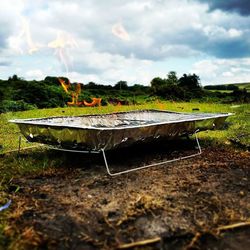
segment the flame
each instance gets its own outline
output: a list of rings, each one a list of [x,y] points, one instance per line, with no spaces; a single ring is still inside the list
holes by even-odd
[[[10,45],[21,54],[25,53],[22,47],[26,47],[25,44],[27,45],[27,51],[29,54],[33,54],[35,52],[39,50],[39,46],[33,41],[31,34],[29,21],[24,17],[21,17],[21,29],[18,35],[10,38]]]
[[[68,63],[69,59],[68,59],[69,57],[67,53],[67,49],[77,47],[77,43],[76,42],[69,34],[61,32],[58,32],[57,34],[57,38],[54,40],[48,43],[48,47],[54,49],[55,49],[55,54],[58,55],[60,61],[64,66],[66,70],[68,77],[69,68]]]
[[[78,102],[78,98],[80,93],[81,93],[81,84],[79,83],[76,84],[75,91],[69,91],[69,89],[70,89],[72,85],[70,81],[69,80],[67,84],[62,78],[58,78],[59,81],[61,85],[66,93],[71,94],[72,100],[71,102],[67,102],[67,105],[72,106],[72,105],[76,105],[78,106],[82,104],[82,102]]]
[[[164,110],[165,107],[163,103],[158,99],[156,101],[156,105],[159,110]]]
[[[67,84],[62,78],[58,78],[59,81],[61,85],[66,93],[71,94],[72,100],[71,102],[67,102],[67,105],[70,106],[75,106],[75,105],[79,106],[83,104],[88,107],[101,106],[101,104],[102,98],[92,98],[92,102],[90,102],[90,103],[84,100],[83,102],[79,102],[78,99],[79,95],[81,92],[81,84],[79,83],[77,83],[75,87],[75,91],[69,91],[70,87],[71,88],[72,85],[69,80]]]
[[[34,52],[38,51],[38,46],[34,43],[31,35],[29,21],[27,19],[23,18],[23,25],[26,38],[26,39],[28,45],[28,49],[29,47],[28,52],[29,54],[33,54]]]
[[[71,84],[69,80],[69,82],[67,85],[64,80],[60,78],[58,78],[59,81],[61,85],[66,93],[70,93],[69,92],[68,90]]]
[[[112,30],[113,35],[114,35],[121,39],[121,40],[130,41],[130,36],[121,23],[116,23],[118,24],[113,25]]]
[[[89,107],[93,107],[97,105],[100,107],[101,105],[102,98],[91,98],[92,100],[92,102],[88,103],[88,102],[84,100],[83,102],[85,106]]]

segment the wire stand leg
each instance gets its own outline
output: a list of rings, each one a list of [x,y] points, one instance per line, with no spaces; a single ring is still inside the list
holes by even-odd
[[[23,137],[19,136],[18,149],[18,156],[19,156],[21,148],[21,144],[22,138]]]
[[[107,172],[110,176],[115,176],[131,172],[147,168],[160,165],[177,161],[181,160],[186,159],[200,155],[202,152],[201,148],[197,135],[198,130],[194,132],[195,137],[198,148],[198,152],[197,153],[182,157],[174,159],[161,162],[152,164],[139,167],[122,171],[113,173],[111,173],[107,160],[106,156],[105,151],[104,149],[101,149],[103,156],[104,161]]]

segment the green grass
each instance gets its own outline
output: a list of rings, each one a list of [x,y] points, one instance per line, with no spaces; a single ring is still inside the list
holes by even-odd
[[[155,109],[185,112],[192,112],[193,109],[198,108],[198,112],[229,113],[227,112],[234,113],[234,115],[227,118],[226,123],[226,129],[200,132],[198,136],[201,140],[201,146],[203,147],[207,145],[231,145],[232,141],[249,148],[250,144],[250,117],[249,112],[250,104],[238,105],[231,105],[207,103],[189,102],[165,102],[155,101],[157,102],[142,105],[130,106],[110,106],[90,108],[70,107],[63,108],[45,109],[32,110],[21,112],[15,112],[0,114],[0,143],[1,147],[0,152],[0,204],[6,203],[6,193],[3,192],[10,184],[13,177],[25,175],[27,173],[37,173],[46,169],[51,168],[52,170],[63,164],[63,159],[47,151],[46,148],[35,148],[30,150],[22,151],[24,155],[23,157],[18,157],[16,152],[18,148],[18,139],[21,134],[17,125],[8,122],[10,119],[48,117],[53,116],[68,116],[88,114],[94,114],[133,110],[146,109]],[[22,141],[21,148],[28,147],[38,144],[27,143],[25,138],[22,136]]]
[[[249,112],[250,104],[238,105],[231,105],[207,103],[189,102],[165,102],[155,101],[157,102],[142,105],[130,106],[110,106],[90,108],[70,107],[63,108],[45,109],[32,110],[21,112],[13,112],[0,115],[0,143],[1,147],[0,154],[0,205],[7,201],[6,194],[4,192],[11,183],[12,177],[22,176],[28,173],[32,173],[36,174],[49,168],[53,171],[59,166],[63,165],[63,158],[54,155],[45,148],[38,148],[22,151],[22,157],[18,157],[16,152],[18,148],[18,139],[21,134],[17,125],[8,122],[10,119],[48,117],[53,116],[68,116],[88,114],[94,114],[145,109],[155,109],[185,112],[192,112],[193,109],[199,109],[199,112],[227,113],[229,112],[235,114],[227,118],[226,123],[226,128],[221,130],[207,131],[199,132],[198,137],[200,138],[202,147],[209,145],[219,145],[233,146],[232,141],[249,148],[250,144],[250,119]],[[38,144],[27,143],[23,136],[22,141],[21,148],[33,146]]]
[[[2,147],[0,153],[4,153],[8,151],[18,149],[18,138],[20,134],[18,126],[7,121],[11,119],[26,118],[32,118],[56,116],[67,116],[87,114],[91,114],[106,113],[120,111],[126,111],[138,109],[146,109],[146,108],[170,110],[175,111],[191,112],[193,108],[199,108],[199,112],[226,112],[235,113],[235,115],[228,118],[227,121],[230,125],[228,129],[226,130],[203,132],[199,133],[199,136],[204,139],[215,140],[222,143],[228,142],[228,140],[232,135],[240,130],[248,132],[250,131],[249,124],[249,113],[246,112],[249,110],[250,105],[248,104],[232,106],[233,105],[203,103],[187,102],[158,102],[150,103],[150,104],[130,106],[114,106],[110,105],[108,106],[91,108],[81,107],[68,107],[64,108],[42,109],[19,112],[12,112],[0,115],[0,144]],[[32,145],[26,141],[23,137],[21,147],[28,147]],[[246,137],[246,141],[250,140]]]
[[[230,90],[208,90],[211,92],[216,92],[227,93],[231,93],[234,91]]]
[[[247,83],[235,83],[225,84],[225,86],[234,85],[238,87],[242,90],[242,89],[246,89],[248,93],[249,91],[250,93],[250,81],[249,83],[245,82]],[[213,92],[229,93],[231,93],[234,91],[232,90],[228,90],[212,89],[208,91]],[[216,86],[217,85],[213,86],[216,87]]]

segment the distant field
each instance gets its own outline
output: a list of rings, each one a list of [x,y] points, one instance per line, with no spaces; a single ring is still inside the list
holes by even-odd
[[[250,93],[250,82],[245,82],[247,83],[235,83],[215,85],[214,86],[210,85],[207,86],[211,86],[214,88],[210,89],[206,89],[212,92],[218,91],[224,93],[230,93],[234,90],[226,89],[222,89],[219,87],[223,86],[227,86],[234,85],[238,87],[240,88],[238,89],[246,89],[248,93],[249,91]],[[204,87],[206,87],[205,85]]]
[[[244,88],[248,90],[246,91],[250,91],[250,82],[246,83],[236,83],[233,85],[237,85],[240,89],[244,89]]]
[[[231,93],[234,91],[230,90],[222,90],[212,89],[214,90],[209,90],[207,91],[216,92],[227,93]]]

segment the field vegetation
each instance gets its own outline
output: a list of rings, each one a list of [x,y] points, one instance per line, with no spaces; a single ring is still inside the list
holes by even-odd
[[[164,223],[165,236],[157,237],[156,241],[166,242],[167,246],[181,242],[189,248],[202,246],[204,239],[216,245],[221,238],[216,233],[222,226],[239,222],[249,224],[249,193],[249,173],[248,164],[250,143],[249,84],[244,84],[231,90],[225,89],[202,89],[198,76],[184,74],[179,80],[174,72],[169,72],[166,78],[154,78],[148,87],[140,85],[128,86],[125,81],[120,81],[114,87],[93,83],[85,84],[79,99],[89,100],[93,97],[100,97],[104,100],[101,107],[68,107],[64,104],[72,99],[63,90],[55,77],[48,77],[41,81],[26,81],[16,76],[11,77],[6,81],[0,81],[0,207],[11,199],[12,203],[9,208],[0,212],[0,249],[42,249],[53,248],[69,249],[78,246],[93,249],[114,249],[123,242],[134,241],[143,238],[152,238],[152,232],[159,236],[163,231],[161,227]],[[91,158],[54,152],[38,144],[30,144],[21,135],[17,125],[8,122],[13,119],[98,114],[142,109],[155,109],[186,112],[232,113],[221,130],[199,132],[198,137],[205,153],[194,160],[186,160],[167,168],[141,171],[137,174],[115,179],[110,178],[100,171],[100,160]],[[162,159],[163,146],[159,145],[141,152],[137,149],[129,151],[111,155],[119,160],[127,154],[125,165],[130,164],[129,159],[137,164],[145,162],[151,157],[153,162],[158,158]],[[18,154],[19,138],[21,138],[21,149]],[[150,249],[162,249],[157,244]],[[169,156],[179,154],[174,150]],[[240,239],[248,238],[241,234]],[[177,150],[182,147],[178,143]]]
[[[100,84],[92,82],[85,84],[81,84],[82,90],[77,99],[81,101],[85,100],[90,102],[92,97],[102,98],[102,105],[115,104],[142,104],[149,103],[156,100],[167,101],[183,101],[188,102],[192,101],[216,103],[250,103],[250,95],[248,85],[226,85],[208,86],[202,88],[199,77],[194,74],[185,74],[181,77],[177,79],[176,72],[172,71],[164,78],[156,77],[151,81],[150,86],[145,86],[138,84],[129,87],[126,81],[119,81],[113,86]],[[66,103],[71,101],[71,94],[64,91],[57,77],[53,77],[47,76],[44,80],[38,81],[27,81],[16,75],[14,75],[7,80],[0,80],[0,113],[11,111],[21,111],[34,109],[64,107]],[[72,83],[71,90],[73,92],[77,85]],[[69,81],[67,78],[61,77],[67,85]]]
[[[8,122],[9,120],[23,118],[34,118],[56,116],[69,116],[87,114],[94,114],[124,111],[143,109],[157,109],[184,112],[191,112],[232,113],[233,115],[228,118],[225,126],[227,129],[217,131],[201,132],[200,137],[205,139],[209,139],[209,141],[216,141],[220,143],[228,144],[234,141],[244,146],[249,147],[250,143],[249,134],[250,129],[249,112],[249,104],[234,105],[224,104],[201,103],[197,102],[166,102],[158,100],[154,102],[140,105],[118,106],[111,105],[91,108],[81,107],[69,107],[59,108],[43,109],[29,110],[21,112],[9,112],[0,114],[0,144],[2,153],[12,150],[18,149],[19,138],[20,133],[18,127],[14,124]],[[31,145],[23,138],[22,143],[22,147],[27,147]]]
[[[222,104],[213,104],[194,102],[163,102],[159,100],[143,105],[118,106],[110,105],[92,108],[80,107],[71,107],[29,110],[25,111],[2,113],[0,121],[0,142],[1,146],[0,165],[0,204],[4,204],[8,201],[12,200],[10,207],[0,213],[0,249],[27,249],[58,248],[69,249],[79,244],[90,249],[97,249],[101,248],[114,249],[131,238],[134,242],[149,238],[157,241],[150,249],[162,249],[157,242],[164,238],[155,237],[149,231],[160,235],[159,227],[162,223],[158,218],[171,218],[166,230],[170,230],[166,245],[170,244],[169,239],[173,240],[174,249],[179,249],[178,245],[186,246],[196,244],[203,246],[204,239],[216,246],[221,243],[215,240],[217,236],[212,233],[225,225],[241,223],[247,226],[249,215],[247,205],[247,172],[247,149],[249,149],[250,135],[249,104],[234,105]],[[69,155],[55,152],[35,144],[36,148],[24,149],[31,146],[22,139],[20,155],[17,151],[20,132],[15,124],[8,123],[9,119],[33,117],[65,116],[103,113],[133,110],[138,109],[160,109],[187,112],[230,112],[235,114],[228,118],[225,127],[221,130],[200,132],[198,136],[203,150],[202,156],[163,168],[141,171],[136,174],[110,179],[98,166],[103,165],[98,159],[76,155]],[[119,163],[122,156],[128,159],[126,164],[131,164],[130,159],[138,164],[142,161],[147,161],[151,157],[155,158],[163,150],[160,144],[153,149],[144,151],[134,150],[134,156],[129,152],[115,153],[109,157],[117,157]],[[240,248],[246,245],[247,231],[240,231],[241,240],[237,241]],[[136,228],[140,227],[142,233],[138,236],[138,231],[130,228],[141,220],[145,222],[141,224],[136,224]],[[149,223],[155,225],[154,231],[147,229]],[[119,243],[116,242],[117,233],[113,230],[119,231]],[[215,189],[219,178],[223,182]],[[90,220],[94,227],[84,224]],[[199,207],[199,211],[193,211],[193,207]],[[69,211],[74,211],[73,215],[69,216]],[[227,237],[236,237],[229,233]],[[237,199],[241,200],[239,208]],[[184,222],[175,218],[183,218]],[[182,230],[178,228],[182,222]],[[194,197],[188,200],[184,197]],[[105,238],[110,240],[105,244]],[[232,206],[231,198],[235,201]],[[77,199],[74,192],[78,192]],[[156,198],[155,192],[159,193]],[[177,150],[182,146],[178,145]],[[69,233],[73,230],[74,234]]]
[[[250,91],[250,83],[246,83],[248,82],[244,83],[237,83],[218,85],[208,85],[203,88],[207,90],[208,90],[224,92],[229,92],[227,93],[239,90],[244,90],[248,92]]]

